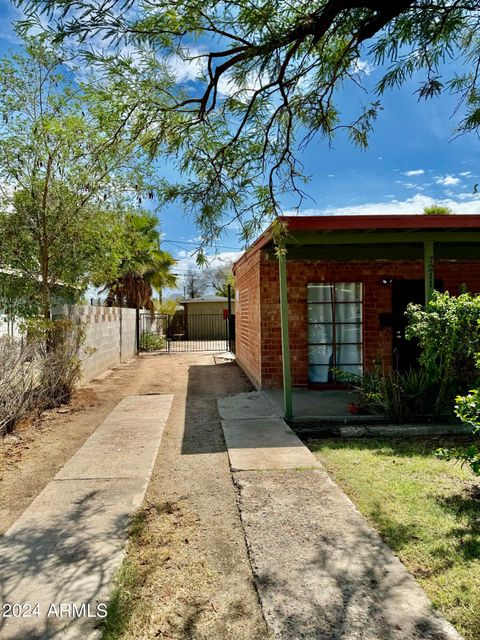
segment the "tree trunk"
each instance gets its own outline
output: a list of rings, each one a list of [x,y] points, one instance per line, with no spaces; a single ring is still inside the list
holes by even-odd
[[[42,199],[42,207],[41,211],[42,221],[42,230],[40,236],[40,251],[41,273],[42,297],[42,313],[45,319],[50,320],[51,295],[49,283],[49,241],[47,219],[47,212],[50,181],[52,173],[53,159],[50,153],[48,159],[45,180]]]

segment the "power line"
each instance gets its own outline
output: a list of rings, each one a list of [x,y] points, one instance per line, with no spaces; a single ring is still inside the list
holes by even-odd
[[[169,243],[179,245],[183,245],[194,246],[198,247],[200,243],[190,242],[191,241],[174,240],[162,239],[161,243]],[[224,245],[215,245],[215,247],[232,250],[239,251],[243,250],[237,246],[237,247],[228,246]]]

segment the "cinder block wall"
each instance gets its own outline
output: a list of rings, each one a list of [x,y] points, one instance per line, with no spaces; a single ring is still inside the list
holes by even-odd
[[[392,311],[392,288],[381,284],[382,279],[422,279],[424,271],[423,261],[384,260],[337,262],[311,260],[297,261],[287,261],[287,272],[289,315],[289,329],[292,383],[296,386],[308,386],[308,360],[307,283],[323,282],[362,282],[364,299],[363,312],[363,336],[365,369],[371,368],[376,359],[382,360],[387,369],[392,367],[392,328],[380,328],[378,314]],[[271,388],[281,387],[283,379],[282,368],[278,262],[262,251],[258,251],[238,264],[235,272],[237,287],[240,291],[240,310],[237,303],[236,325],[237,337],[236,345],[238,362],[258,387]],[[438,260],[435,265],[435,277],[443,280],[444,289],[457,296],[461,285],[465,284],[471,293],[480,293],[480,261],[456,261]],[[242,289],[245,290],[242,305]]]
[[[111,308],[96,306],[62,305],[55,308],[52,313],[53,318],[65,317],[85,325],[86,337],[84,346],[86,351],[82,361],[83,371],[82,382],[87,382],[100,375],[109,369],[133,357],[136,352],[136,309]]]

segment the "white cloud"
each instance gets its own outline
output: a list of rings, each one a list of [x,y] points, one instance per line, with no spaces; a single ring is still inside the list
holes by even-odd
[[[462,192],[464,193],[459,193],[455,194],[455,198],[466,201],[467,200],[471,200],[476,197],[471,193],[473,192]],[[478,195],[477,198],[478,200]]]
[[[436,204],[450,207],[457,214],[480,214],[480,198],[469,195],[469,200],[463,193],[461,197],[455,196],[455,198],[436,199],[417,192],[415,195],[403,200],[375,201],[368,203],[346,207],[327,207],[323,209],[307,209],[298,211],[286,211],[284,215],[368,215],[401,215],[422,214],[424,207]]]
[[[217,87],[220,94],[228,97],[235,96],[237,100],[245,102],[249,100],[251,96],[249,95],[256,91],[269,82],[268,77],[266,74],[259,75],[253,72],[248,74],[243,85],[241,87],[227,72],[221,75],[218,81]]]
[[[465,177],[471,177],[472,175],[471,171],[467,171],[459,173],[460,176]]]
[[[403,171],[403,175],[410,177],[414,176],[418,176],[424,174],[426,170],[422,169],[417,169],[415,170],[411,170],[404,172]]]
[[[461,183],[461,179],[452,175],[449,174],[445,176],[437,176],[436,179],[436,183],[445,186],[453,186],[457,185]]]
[[[369,75],[376,69],[369,61],[358,58],[353,65],[353,72],[355,73]]]
[[[165,59],[165,63],[169,70],[174,76],[178,83],[194,81],[200,78],[206,70],[206,62],[205,51],[194,48],[191,48],[182,50],[182,55],[171,55]]]

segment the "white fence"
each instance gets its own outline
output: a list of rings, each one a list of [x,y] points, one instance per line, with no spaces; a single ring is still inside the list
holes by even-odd
[[[5,336],[16,337],[20,337],[20,332],[17,320],[6,314],[0,314],[0,338]]]

